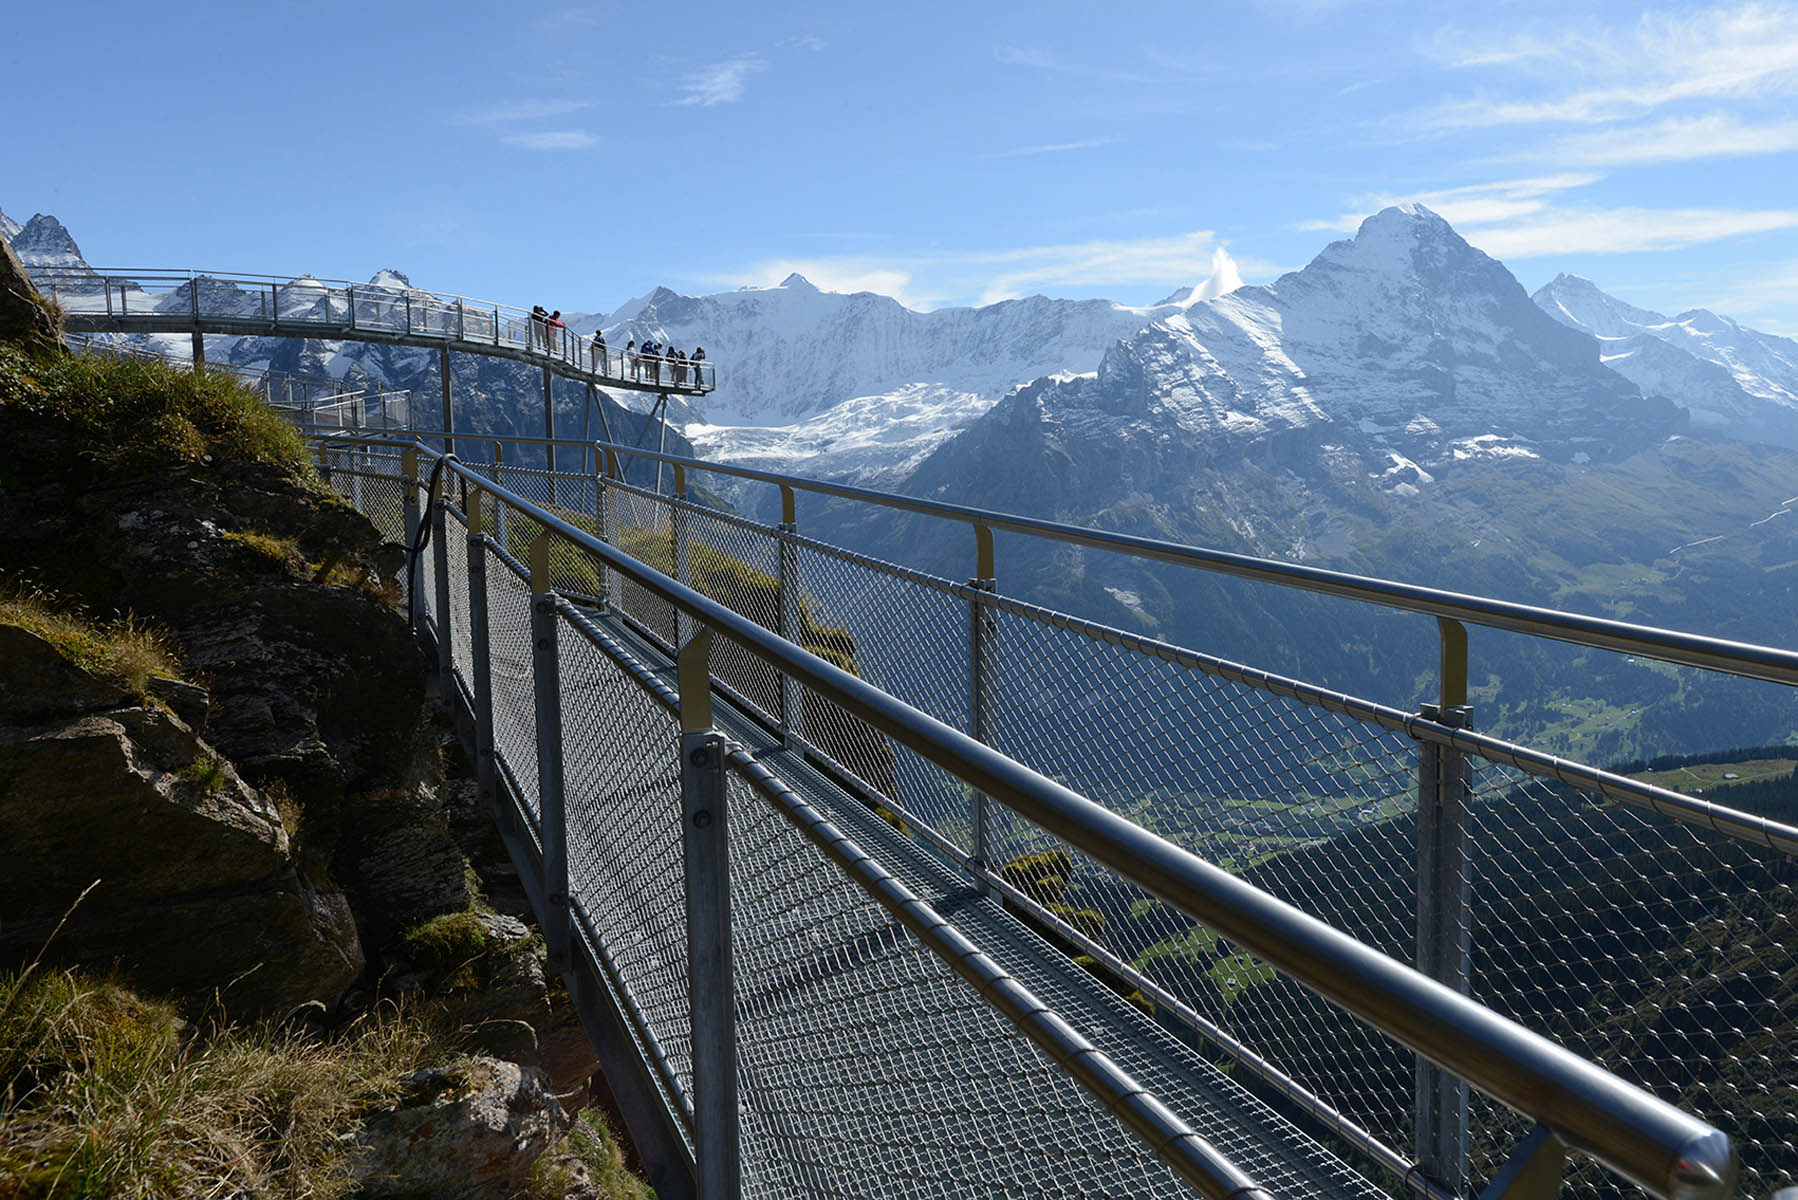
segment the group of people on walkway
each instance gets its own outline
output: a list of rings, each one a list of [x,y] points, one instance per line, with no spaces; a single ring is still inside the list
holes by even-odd
[[[633,338],[627,345],[624,354],[625,368],[634,380],[648,379],[652,384],[661,382],[664,363],[669,371],[669,380],[676,386],[686,386],[690,373],[695,386],[702,384],[702,366],[706,357],[704,349],[698,346],[690,356],[684,351],[671,348],[661,343],[645,341],[640,348]],[[599,354],[603,355],[603,335],[595,334]]]
[[[628,342],[620,360],[617,377],[660,384],[664,365],[668,371],[668,381],[675,386],[686,386],[690,376],[694,386],[703,386],[702,368],[707,355],[702,347],[696,347],[691,355],[658,342],[645,341],[640,348],[634,338]],[[559,310],[548,311],[536,304],[530,312],[530,346],[553,354],[566,345],[564,332],[567,328]],[[612,372],[603,331],[596,331],[590,341],[589,370],[603,374]],[[573,346],[578,359],[578,337]]]

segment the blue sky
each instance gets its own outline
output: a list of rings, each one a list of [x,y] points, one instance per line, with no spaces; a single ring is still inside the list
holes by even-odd
[[[1270,0],[1198,3],[621,4],[97,2],[72,10],[39,2],[8,11],[0,68],[23,111],[0,127],[0,208],[20,221],[41,210],[63,219],[96,265],[177,266],[359,278],[393,265],[424,287],[576,311],[607,310],[662,283],[688,292],[776,282],[795,269],[829,289],[875,288],[923,308],[1037,292],[1147,303],[1218,272],[1268,282],[1387,202],[1421,198],[1534,288],[1564,269],[1663,312],[1704,305],[1773,331],[1798,336],[1798,3],[1641,6],[1490,1],[1477,5]]]

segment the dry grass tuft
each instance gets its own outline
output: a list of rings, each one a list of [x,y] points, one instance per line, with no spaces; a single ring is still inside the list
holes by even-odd
[[[165,637],[129,615],[104,625],[90,621],[77,607],[62,601],[52,594],[28,584],[0,584],[0,623],[20,626],[44,638],[73,663],[92,674],[118,681],[141,699],[148,699],[148,683],[152,677],[180,678],[180,669]]]
[[[428,1064],[442,1065],[454,1052],[442,1035],[416,1013],[386,1004],[335,1036],[312,1035],[269,1022],[239,1028],[216,1022],[199,1029],[183,1022],[169,1004],[139,997],[117,980],[64,969],[39,973],[29,970],[0,973],[0,1195],[12,1200],[157,1200],[247,1193],[290,1200],[336,1200],[353,1190],[353,1148],[344,1136],[363,1113],[403,1097],[402,1077]]]

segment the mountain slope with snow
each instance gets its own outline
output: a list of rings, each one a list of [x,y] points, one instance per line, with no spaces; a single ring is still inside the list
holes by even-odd
[[[1557,321],[1598,338],[1606,365],[1638,385],[1645,393],[1662,395],[1691,410],[1694,429],[1749,441],[1762,441],[1798,448],[1798,342],[1751,329],[1705,309],[1691,309],[1672,318],[1627,304],[1580,277],[1561,274],[1534,294],[1534,302]]]
[[[1137,492],[1150,493],[1245,459],[1280,464],[1303,476],[1359,475],[1379,490],[1407,495],[1462,462],[1513,458],[1581,462],[1620,458],[1681,429],[1682,413],[1602,367],[1594,339],[1567,329],[1543,314],[1503,266],[1467,244],[1437,214],[1418,206],[1389,209],[1367,220],[1353,239],[1332,243],[1310,265],[1267,286],[1246,287],[1156,321],[1107,352],[1095,373],[1036,382],[1009,397],[921,466],[911,487],[983,503],[969,488],[1015,504],[1020,472],[1036,478],[1035,490],[1079,497],[1089,511]],[[1018,452],[1020,431],[1027,429],[1038,456]]]
[[[1092,370],[1112,343],[1236,281],[1226,259],[1218,279],[1184,290],[1154,308],[1134,308],[1102,300],[1073,301],[1034,296],[982,306],[915,311],[884,295],[824,292],[796,273],[778,285],[693,297],[661,289],[606,316],[575,316],[570,326],[585,334],[603,327],[609,346],[647,339],[689,349],[700,344],[720,367],[718,390],[694,405],[702,419],[684,430],[708,456],[866,482],[891,482],[909,471],[924,455],[1022,383],[1056,372]]]

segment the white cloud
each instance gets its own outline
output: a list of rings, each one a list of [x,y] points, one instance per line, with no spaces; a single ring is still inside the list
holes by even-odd
[[[505,134],[499,139],[503,144],[517,148],[547,151],[588,149],[598,144],[598,137],[584,130],[550,130],[519,132]]]
[[[770,287],[795,271],[827,291],[869,290],[889,295],[916,309],[951,303],[986,304],[1031,293],[1105,295],[1154,289],[1153,300],[1178,285],[1197,280],[1195,296],[1209,299],[1242,285],[1241,268],[1209,231],[1135,240],[1105,240],[988,251],[915,255],[858,255],[785,258],[757,263],[736,277],[719,278],[720,283]],[[1261,272],[1265,263],[1251,266]]]
[[[1111,139],[1092,139],[1070,142],[1022,147],[993,153],[983,156],[989,159],[999,159],[1043,155],[1098,148],[1111,144]]]
[[[1133,240],[1099,240],[1076,244],[1024,248],[980,256],[1000,269],[978,298],[982,304],[1039,291],[1066,291],[1171,284],[1184,280],[1207,278],[1212,276],[1216,238],[1210,231],[1202,231],[1165,237]]]
[[[529,120],[540,120],[567,115],[590,108],[593,102],[583,100],[540,98],[525,98],[499,102],[465,112],[456,118],[458,124],[485,126],[506,124]]]
[[[1655,209],[1620,207],[1545,212],[1535,218],[1506,225],[1461,231],[1468,240],[1496,258],[1507,260],[1585,253],[1600,254],[1674,250],[1740,236],[1798,228],[1798,209],[1772,210],[1712,209]]]
[[[765,70],[768,63],[757,54],[743,54],[721,63],[711,65],[685,75],[680,83],[682,95],[673,102],[680,105],[712,106],[741,100],[750,77]]]
[[[1715,113],[1703,116],[1673,118],[1653,123],[1590,132],[1561,138],[1550,146],[1548,156],[1567,165],[1607,167],[1782,153],[1798,150],[1798,119],[1750,125],[1727,113]]]
[[[1597,123],[1636,117],[1676,101],[1791,97],[1798,94],[1798,5],[1787,3],[1748,3],[1734,6],[1644,14],[1632,29],[1579,29],[1552,37],[1440,34],[1431,51],[1452,66],[1471,69],[1500,67],[1545,76],[1549,83],[1542,96],[1522,99],[1480,97],[1452,102],[1427,115],[1424,123],[1443,128],[1555,122]],[[1564,80],[1577,81],[1571,88],[1559,86]]]
[[[1392,193],[1364,195],[1351,198],[1355,210],[1332,218],[1307,221],[1298,225],[1301,230],[1353,232],[1368,215],[1393,205],[1419,201],[1457,227],[1483,225],[1539,214],[1549,207],[1549,197],[1558,192],[1578,188],[1598,181],[1603,177],[1595,174],[1565,173],[1405,194]]]
[[[776,46],[784,48],[789,47],[819,52],[827,48],[828,43],[822,38],[814,34],[808,33],[798,37],[779,42]]]

